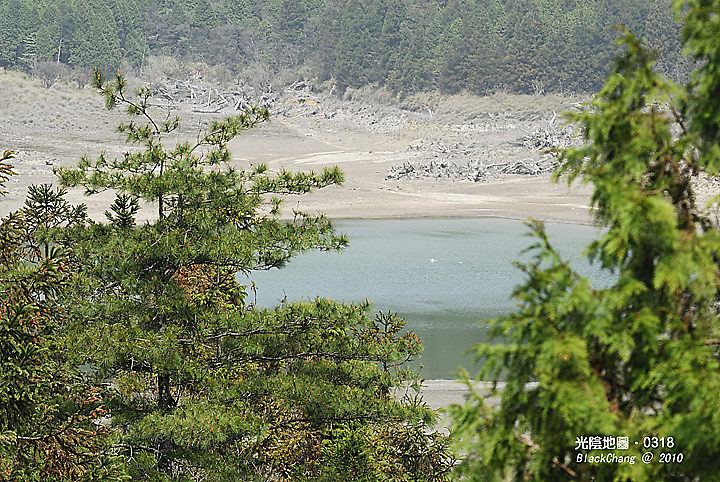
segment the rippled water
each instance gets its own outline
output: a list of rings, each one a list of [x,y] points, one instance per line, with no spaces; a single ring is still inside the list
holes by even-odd
[[[485,333],[483,320],[512,311],[515,302],[510,297],[513,288],[523,280],[522,273],[511,264],[534,240],[524,235],[530,230],[520,221],[490,218],[472,219],[443,219],[359,220],[337,222],[338,231],[350,235],[350,247],[341,253],[311,252],[295,258],[284,269],[253,273],[250,277],[258,287],[257,301],[259,306],[270,307],[277,305],[286,295],[289,301],[312,299],[322,297],[351,302],[369,299],[378,310],[396,312],[408,321],[408,328],[420,335],[425,348],[420,362],[424,365],[422,375],[427,378],[452,378],[460,365],[473,372],[471,357],[462,355],[476,343],[482,341]],[[579,258],[587,244],[598,235],[598,230],[591,226],[548,224],[547,229],[553,243],[564,257],[577,260],[571,264],[579,271],[603,283],[611,278]]]

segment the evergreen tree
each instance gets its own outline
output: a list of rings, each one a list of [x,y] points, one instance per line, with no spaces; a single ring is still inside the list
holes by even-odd
[[[423,430],[432,413],[414,396],[401,403],[390,392],[415,378],[400,366],[418,354],[421,342],[411,333],[402,333],[403,321],[389,314],[370,318],[367,305],[346,305],[325,300],[281,306],[274,310],[261,310],[245,303],[246,293],[235,273],[280,267],[296,254],[307,249],[336,250],[347,244],[325,217],[294,212],[291,221],[280,220],[281,194],[300,194],[341,183],[344,176],[336,167],[319,173],[270,173],[264,164],[241,170],[230,166],[229,140],[268,118],[268,111],[254,108],[241,115],[212,123],[198,141],[166,149],[165,138],[179,126],[178,118],[155,122],[149,89],[140,89],[138,101],[127,96],[125,80],[119,75],[109,84],[99,74],[94,81],[110,107],[123,104],[132,118],[119,129],[142,149],[115,159],[82,160],[77,168],[58,170],[61,182],[68,186],[83,186],[90,195],[111,188],[119,194],[106,223],[94,222],[56,232],[57,242],[70,245],[77,279],[74,296],[66,302],[74,321],[71,344],[76,357],[92,365],[96,384],[107,383],[101,393],[119,437],[114,448],[130,458],[129,471],[134,479],[179,480],[193,476],[203,480],[322,479],[322,460],[333,460],[330,444],[347,435],[339,427],[358,433],[350,438],[364,448],[355,454],[361,460],[373,449],[398,445],[392,427],[407,427],[426,439]],[[384,452],[370,470],[385,480],[405,471],[418,446],[399,452]],[[157,211],[154,219],[134,227],[134,198],[151,203]],[[426,465],[437,479],[447,472],[450,461],[445,450],[437,450]],[[442,446],[427,437],[427,447]]]
[[[698,177],[720,174],[720,150],[718,146],[720,38],[717,23],[720,1],[675,2],[676,11],[685,17],[684,44],[702,64],[687,86],[676,85],[653,70],[653,58],[629,32],[621,39],[626,53],[618,59],[603,88],[583,110],[568,117],[581,128],[586,145],[562,151],[558,174],[592,184],[596,220],[607,227],[606,233],[589,247],[589,256],[616,277],[607,288],[593,288],[590,281],[574,272],[551,246],[540,223],[531,223],[537,241],[534,260],[520,265],[528,279],[514,291],[519,303],[518,311],[490,322],[498,343],[478,346],[477,355],[487,360],[478,377],[506,383],[493,389],[501,398],[500,406],[492,409],[477,392],[469,405],[453,408],[457,435],[467,455],[463,465],[466,480],[716,480],[720,471],[720,413],[717,409],[720,395],[720,327],[718,320],[720,226],[716,217],[696,203],[694,187]],[[617,463],[593,463],[591,457],[603,454],[629,458]]]
[[[283,0],[280,4],[278,15],[278,33],[284,38],[289,41],[294,42],[302,41],[304,38],[304,26],[309,16],[308,7],[304,0],[299,1],[295,0]]]
[[[598,89],[613,55],[611,26],[622,23],[649,38],[652,46],[660,51],[662,69],[673,73],[681,63],[678,47],[678,33],[667,7],[672,0],[537,0],[531,3],[514,0],[471,1],[467,0],[401,0],[383,1],[309,0],[293,1],[225,0],[219,3],[207,0],[7,0],[0,4],[0,66],[25,67],[34,54],[26,55],[25,48],[37,48],[37,62],[57,61],[77,67],[116,66],[124,60],[136,65],[147,55],[168,55],[179,59],[221,64],[231,71],[239,71],[256,62],[276,68],[302,69],[326,80],[333,74],[340,88],[377,83],[402,93],[437,86],[452,91],[493,92],[498,86],[525,92],[533,81],[542,82],[550,92],[570,88],[586,91]]]
[[[68,66],[84,68],[92,67],[114,69],[119,68],[122,58],[121,42],[116,33],[117,26],[113,23],[114,15],[109,6],[104,2],[89,0],[73,0],[72,5],[74,31],[70,33],[68,44],[69,53],[67,59]]]
[[[13,481],[68,480],[88,481],[125,479],[117,458],[107,455],[108,431],[100,422],[106,412],[99,399],[97,390],[82,376],[77,365],[69,364],[63,338],[68,321],[60,300],[71,283],[67,268],[69,259],[68,252],[57,246],[48,252],[46,243],[38,238],[32,214],[25,209],[7,216],[0,223],[0,384],[0,478]],[[5,162],[12,158],[12,152],[6,151],[0,159],[0,186],[12,172],[10,165]]]
[[[22,53],[19,59],[20,64],[28,71],[32,72],[36,66],[38,61],[37,36],[37,32],[28,32],[23,40],[21,49]]]
[[[38,18],[31,2],[27,0],[10,0],[0,3],[0,66],[17,66],[23,68],[28,68],[27,61],[32,60],[33,51],[36,47],[35,29],[37,28]]]
[[[72,207],[64,198],[68,191],[63,188],[54,189],[50,183],[40,185],[31,185],[28,190],[28,196],[21,211],[25,216],[28,231],[41,247],[45,257],[49,257],[55,231],[61,228],[84,222],[86,215],[86,208],[84,204]]]
[[[135,225],[135,216],[140,208],[137,199],[125,193],[120,193],[116,195],[115,201],[110,207],[111,212],[106,210],[104,214],[110,223],[121,229],[126,229]]]

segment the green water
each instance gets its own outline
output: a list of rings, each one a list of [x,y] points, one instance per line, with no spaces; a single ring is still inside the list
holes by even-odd
[[[475,219],[436,219],[358,220],[337,222],[338,231],[350,235],[350,247],[341,253],[310,252],[294,259],[284,269],[253,273],[250,277],[258,287],[257,304],[266,307],[276,306],[286,295],[289,301],[312,299],[322,297],[351,302],[370,300],[378,310],[396,312],[407,320],[409,328],[419,335],[423,342],[424,352],[419,362],[423,365],[422,375],[427,378],[451,378],[461,365],[473,373],[477,368],[466,353],[474,344],[483,341],[487,330],[482,321],[511,311],[515,303],[510,297],[513,288],[523,280],[522,273],[511,264],[520,258],[521,251],[533,243],[533,239],[525,236],[529,229],[520,221],[490,218]],[[598,229],[589,226],[548,224],[547,230],[556,247],[580,273],[591,277],[601,284],[609,280],[610,276],[600,272],[579,257],[590,241],[598,236]]]

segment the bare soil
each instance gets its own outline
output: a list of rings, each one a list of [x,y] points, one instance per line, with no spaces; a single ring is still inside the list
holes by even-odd
[[[392,168],[406,162],[462,163],[470,160],[495,165],[520,161],[532,163],[543,158],[542,151],[523,146],[523,139],[581,101],[552,96],[523,96],[500,94],[486,98],[467,95],[444,96],[424,94],[388,102],[388,98],[370,90],[352,92],[345,101],[315,92],[310,84],[298,84],[280,93],[262,96],[272,111],[271,121],[231,142],[234,164],[241,167],[265,161],[271,169],[317,170],[338,164],[347,177],[343,187],[325,189],[306,196],[286,198],[286,206],[313,212],[319,211],[335,218],[418,216],[497,216],[522,219],[532,216],[539,219],[579,223],[589,223],[589,187],[551,183],[548,175],[508,175],[475,182],[448,178],[394,179],[387,177]],[[20,73],[0,71],[0,149],[16,150],[15,168],[19,175],[8,181],[9,194],[1,200],[0,215],[21,206],[30,183],[54,183],[53,166],[73,166],[83,156],[117,156],[129,148],[114,128],[125,117],[121,110],[107,111],[102,98],[91,89],[59,84],[47,88]],[[176,138],[193,138],[211,119],[237,113],[230,100],[232,93],[209,87],[191,95],[176,84],[174,89],[159,86],[166,94],[158,98],[160,116],[171,110],[184,122]],[[87,198],[77,189],[68,196],[74,202],[87,202],[91,216],[100,218],[112,199],[111,193]]]

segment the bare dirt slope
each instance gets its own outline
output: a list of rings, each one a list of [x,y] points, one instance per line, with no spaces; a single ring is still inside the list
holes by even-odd
[[[273,115],[271,122],[241,136],[230,145],[238,167],[265,161],[272,169],[319,170],[326,166],[339,165],[347,177],[343,187],[323,190],[308,196],[287,199],[287,206],[344,218],[410,216],[497,216],[517,218],[532,216],[540,219],[588,223],[588,188],[549,183],[548,167],[552,163],[532,141],[532,135],[548,127],[560,112],[577,105],[578,99],[503,95],[481,98],[467,95],[443,96],[425,94],[390,103],[373,91],[354,92],[351,99],[342,100],[315,92],[309,84],[299,83],[281,93],[260,96]],[[15,149],[17,175],[9,181],[9,193],[2,201],[0,215],[20,206],[30,183],[54,182],[52,167],[72,165],[84,155],[119,155],[127,147],[114,128],[124,117],[121,111],[106,111],[101,98],[92,89],[59,84],[48,89],[18,73],[0,71],[0,149]],[[156,86],[163,94],[156,100],[164,106],[159,113],[173,108],[184,122],[177,138],[193,138],[210,119],[235,113],[244,103],[232,101],[235,93],[200,86],[200,92],[186,92],[177,84]],[[112,197],[109,193],[86,200],[79,191],[71,193],[72,201],[87,201],[92,216],[101,217]]]
[[[522,140],[548,124],[558,110],[570,104],[562,99],[534,99],[524,96],[498,96],[492,99],[458,95],[437,102],[431,113],[423,107],[417,111],[374,103],[366,100],[343,102],[314,95],[306,91],[290,92],[278,105],[280,113],[272,124],[235,141],[234,150],[242,161],[253,159],[265,161],[272,167],[304,170],[319,169],[328,165],[339,165],[346,174],[347,181],[342,189],[330,189],[288,201],[310,211],[320,210],[334,217],[451,216],[498,216],[516,218],[534,217],[538,219],[588,223],[589,190],[550,182],[549,170],[535,174],[492,173],[476,181],[468,178],[474,167],[551,164],[541,148],[528,148]],[[404,166],[417,167],[411,175],[397,175]],[[431,165],[448,167],[430,170]]]

